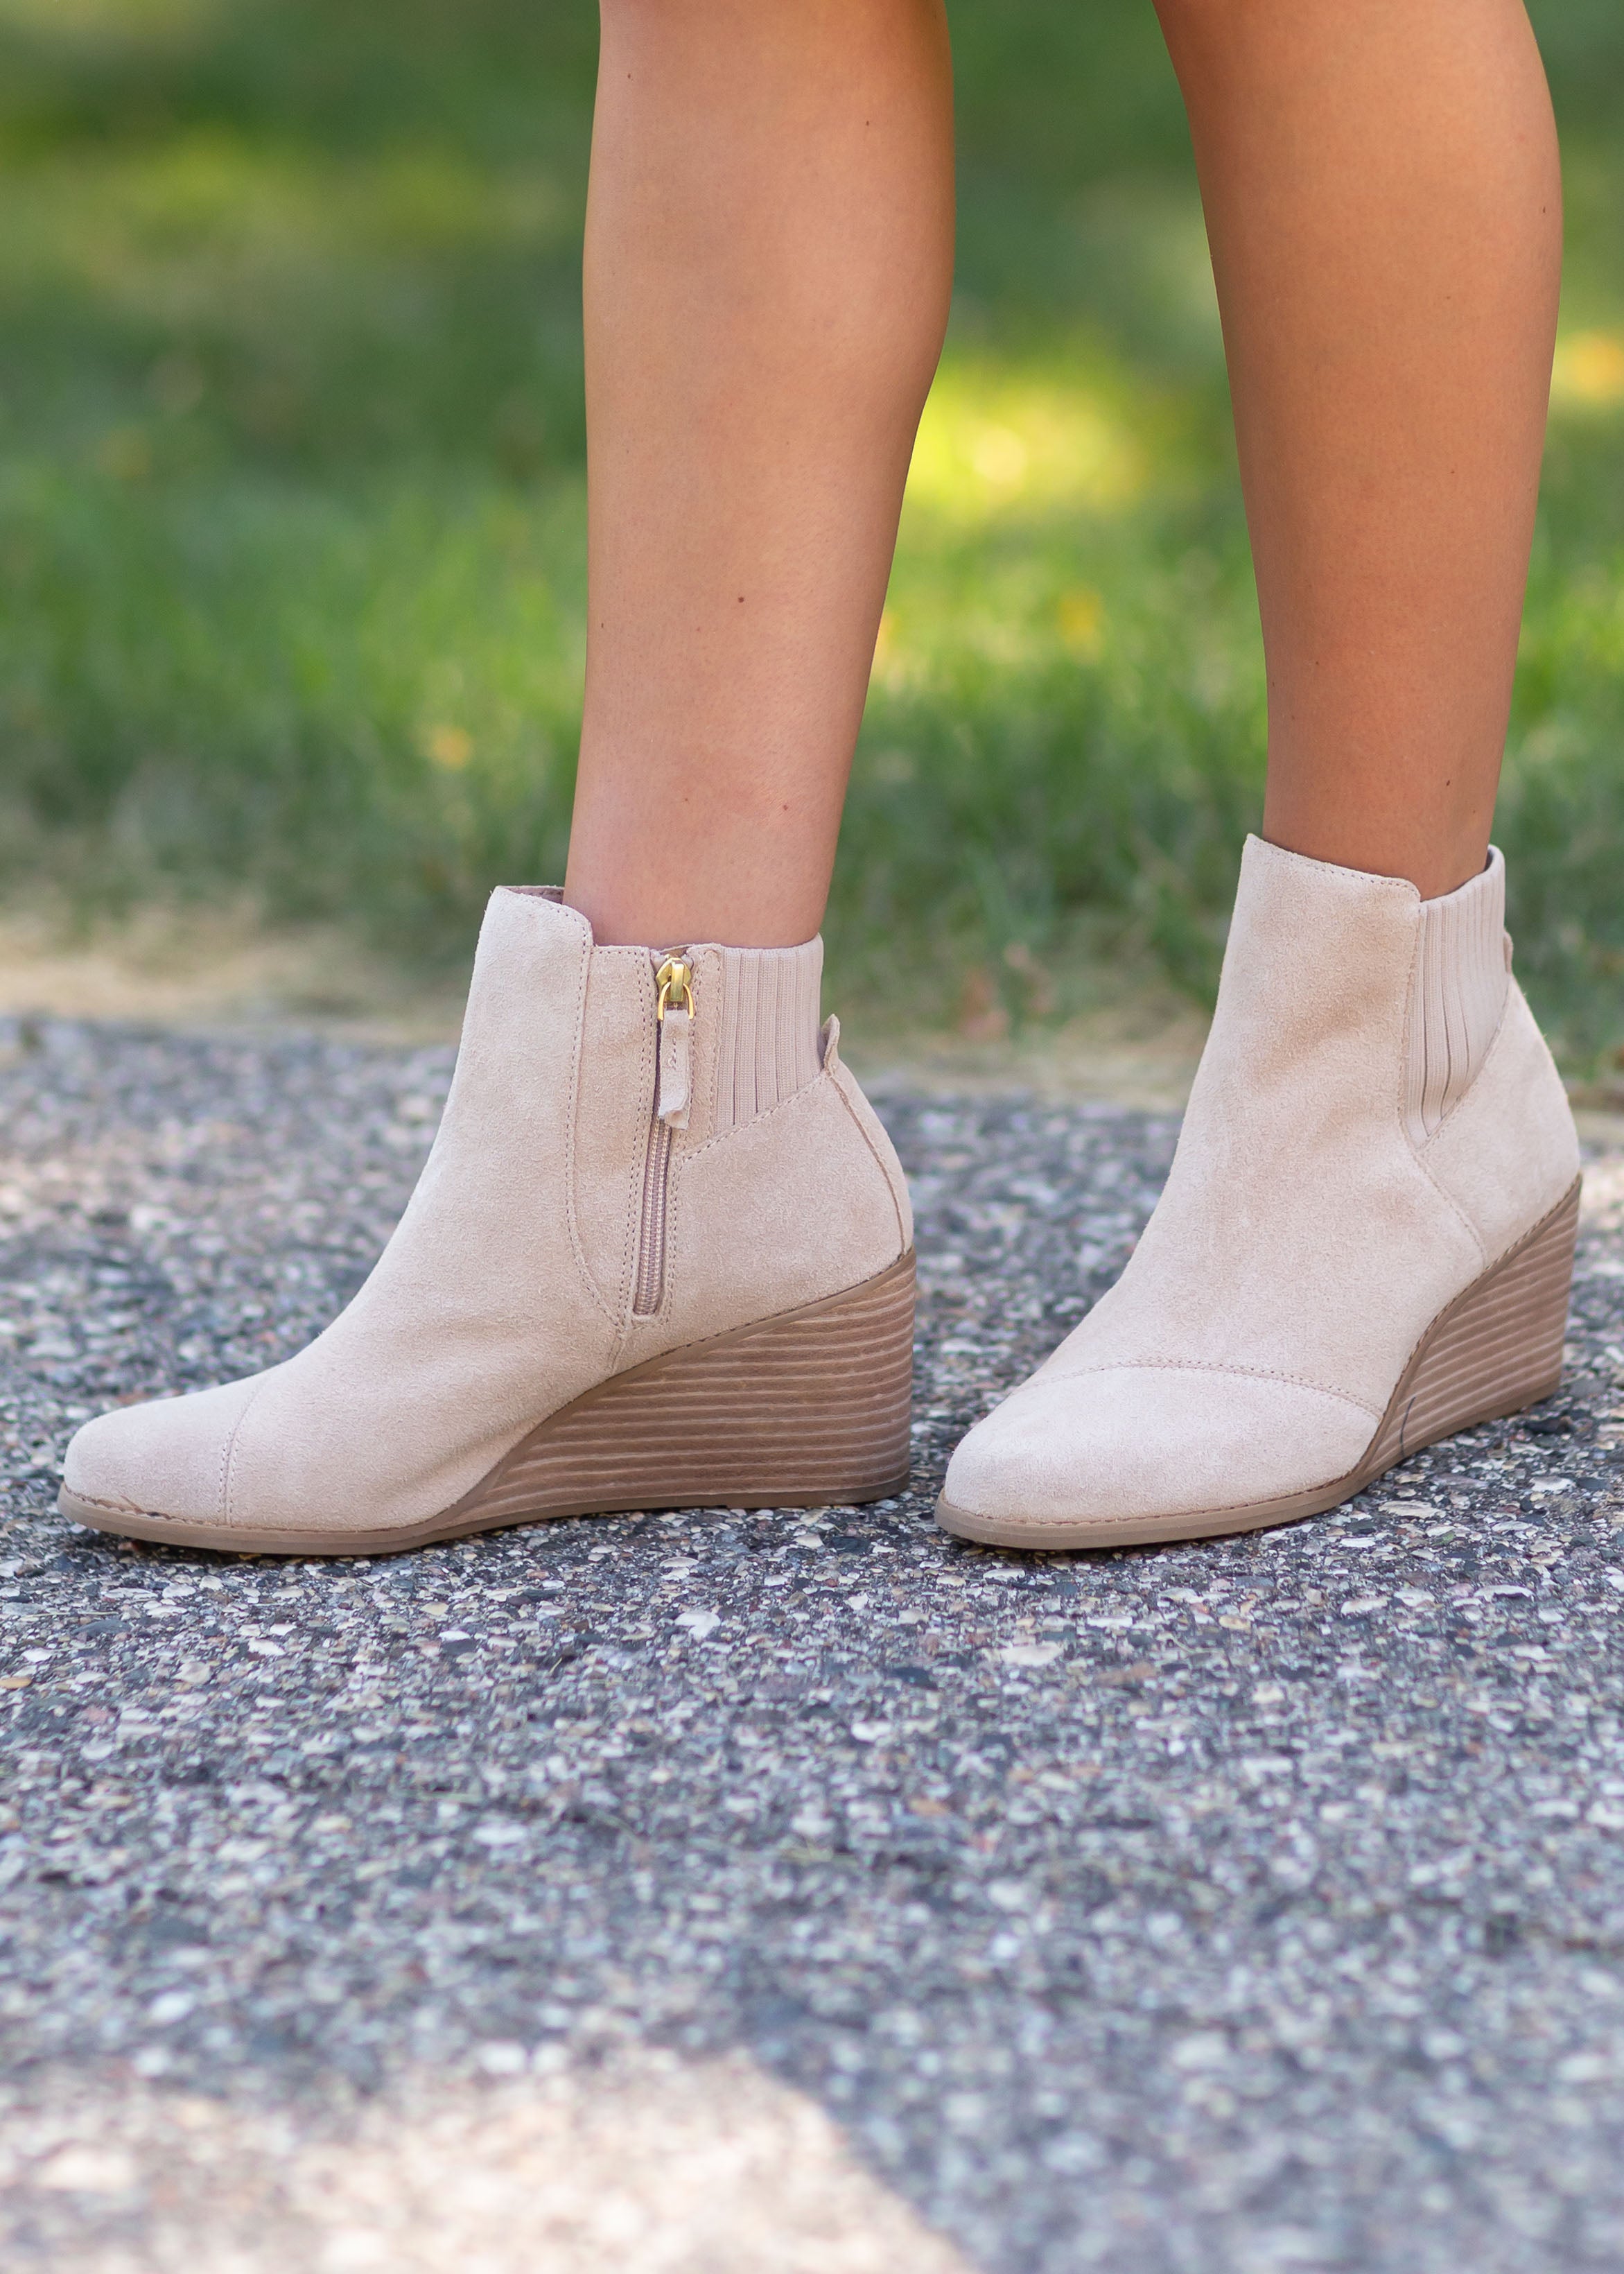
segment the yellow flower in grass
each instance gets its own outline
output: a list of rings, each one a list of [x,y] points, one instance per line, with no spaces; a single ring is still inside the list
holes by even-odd
[[[424,749],[432,764],[448,772],[459,772],[466,768],[472,756],[474,745],[470,734],[459,726],[441,724],[427,728],[424,739]]]
[[[1092,588],[1078,586],[1063,592],[1056,602],[1056,618],[1062,638],[1070,652],[1084,661],[1097,659],[1103,647],[1104,610],[1101,596]]]

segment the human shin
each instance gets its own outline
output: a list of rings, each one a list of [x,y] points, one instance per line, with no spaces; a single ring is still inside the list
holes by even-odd
[[[1560,1382],[1579,1196],[1578,1142],[1562,1084],[1510,968],[1501,855],[1455,893],[1424,902],[1412,884],[1319,862],[1252,838],[1247,843],[1214,1017],[1166,1189],[1122,1277],[1041,1367],[971,1431],[952,1456],[937,1514],[949,1531],[977,1541],[1035,1548],[1097,1547],[1216,1535],[1277,1524],[1335,1506],[1422,1446],[1549,1396]]]
[[[380,1553],[545,1517],[695,1505],[769,1506],[861,1501],[900,1489],[908,1472],[914,1265],[906,1186],[890,1141],[838,1053],[838,1023],[818,1028],[821,942],[787,950],[598,946],[585,919],[550,891],[498,890],[482,930],[455,1073],[432,1154],[400,1224],[355,1300],[295,1358],[244,1381],[101,1415],[68,1448],[60,1505],[70,1517],[103,1531],[202,1547],[312,1555]]]

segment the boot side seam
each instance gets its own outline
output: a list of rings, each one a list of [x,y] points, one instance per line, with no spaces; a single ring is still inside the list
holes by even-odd
[[[1412,1145],[1410,1151],[1415,1164],[1432,1191],[1469,1237],[1484,1268],[1492,1261],[1480,1234],[1454,1196],[1434,1174],[1430,1164],[1417,1154]]]
[[[832,1068],[825,1068],[825,1077],[832,1082],[849,1122],[855,1130],[883,1182],[893,1211],[899,1254],[908,1246],[907,1229],[891,1172],[853,1105],[849,1096]]]
[[[913,1246],[914,1235],[913,1214],[905,1171],[872,1105],[839,1056],[840,1027],[838,1018],[831,1014],[823,1031],[823,1070],[833,1080],[847,1112],[880,1170],[896,1218],[899,1253],[906,1253]],[[882,1144],[876,1146],[869,1124],[879,1129]]]
[[[1447,1116],[1430,1135],[1417,1162],[1431,1182],[1470,1231],[1483,1257],[1485,1268],[1504,1259],[1528,1234],[1528,1224],[1491,1255],[1483,1238],[1433,1171],[1425,1155],[1440,1145],[1447,1133],[1453,1133],[1460,1111],[1465,1107],[1511,1035],[1515,1003],[1527,1004],[1514,977],[1509,978],[1504,1006],[1495,1034],[1470,1084]],[[1551,1077],[1561,1089],[1560,1079],[1537,1025],[1535,1034],[1545,1050]]]
[[[907,1245],[903,1216],[890,1173],[835,1073],[841,1062],[838,1058],[827,1063],[812,1081],[750,1120],[716,1133],[682,1156],[685,1166],[741,1132],[761,1127],[798,1103],[824,1082],[829,1085],[883,1182],[896,1224],[898,1255]]]
[[[1429,1164],[1417,1157],[1416,1164],[1431,1189],[1470,1239],[1479,1260],[1479,1268],[1485,1268],[1492,1259],[1489,1254],[1481,1235],[1454,1196],[1432,1172]]]
[[[590,1269],[580,1233],[576,1207],[576,1128],[580,1101],[580,1067],[584,1040],[586,1004],[592,950],[589,944],[580,959],[569,1076],[569,1095],[565,1121],[565,1216],[571,1250],[588,1296],[613,1329],[621,1329],[624,1300],[611,1305],[598,1287]],[[627,1285],[625,1255],[622,1252],[621,1291]]]
[[[682,1148],[681,1158],[685,1163],[695,1161],[706,1153],[724,1145],[731,1139],[744,1132],[760,1128],[800,1103],[827,1075],[821,1071],[813,1080],[747,1120],[733,1124],[703,1139],[698,1144]]]
[[[613,1307],[605,1306],[610,1323],[619,1333],[624,1331],[629,1319],[635,1276],[636,1247],[640,1221],[639,1196],[640,1164],[635,1158],[624,1178],[624,1205],[620,1266]]]

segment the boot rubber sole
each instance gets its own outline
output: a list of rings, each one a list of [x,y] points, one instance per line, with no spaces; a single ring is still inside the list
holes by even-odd
[[[537,1425],[457,1503],[410,1525],[277,1528],[200,1523],[119,1509],[62,1490],[58,1505],[75,1522],[126,1537],[227,1552],[312,1555],[377,1555],[541,1519],[684,1507],[785,1508],[859,1503],[898,1494],[908,1482],[915,1270],[912,1249],[884,1272],[839,1294],[655,1358],[608,1379]]]
[[[1267,1501],[1125,1522],[1083,1516],[1032,1523],[981,1516],[938,1500],[936,1520],[951,1534],[980,1544],[1026,1549],[1097,1549],[1215,1537],[1266,1528],[1326,1511],[1345,1502],[1395,1465],[1427,1446],[1485,1421],[1507,1417],[1553,1394],[1560,1382],[1581,1188],[1578,1179],[1557,1207],[1435,1318],[1412,1352],[1370,1444],[1354,1470],[1322,1485]]]

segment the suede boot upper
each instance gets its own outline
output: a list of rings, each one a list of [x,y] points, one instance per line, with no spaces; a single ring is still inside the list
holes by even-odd
[[[410,1525],[456,1503],[534,1427],[594,1386],[649,1358],[841,1292],[891,1266],[912,1244],[906,1189],[891,1144],[838,1056],[836,1027],[793,1066],[776,1103],[739,1118],[733,1085],[718,1111],[718,1046],[751,1022],[724,1017],[728,950],[692,949],[692,1095],[662,1178],[658,1300],[642,1316],[633,1307],[649,1227],[647,1190],[659,1035],[651,960],[645,948],[596,947],[587,921],[545,892],[507,888],[493,894],[480,937],[455,1073],[433,1148],[398,1229],[354,1301],[310,1347],[244,1382],[104,1415],[80,1430],[68,1449],[64,1488],[95,1510],[154,1511],[186,1523],[247,1530]]]
[[[1445,1307],[1564,1199],[1578,1172],[1577,1142],[1561,1082],[1494,937],[1499,1009],[1485,1021],[1481,962],[1438,973],[1436,925],[1412,885],[1308,860],[1252,838],[1247,844],[1215,1014],[1166,1189],[1121,1279],[1036,1373],[970,1433],[953,1457],[943,1498],[970,1516],[1040,1525],[1071,1517],[1130,1525],[1275,1500],[1346,1475],[1370,1444],[1410,1355]],[[1415,1023],[1447,998],[1459,1039],[1453,1075],[1438,1077]],[[1474,906],[1462,929],[1475,941],[1483,911]]]

